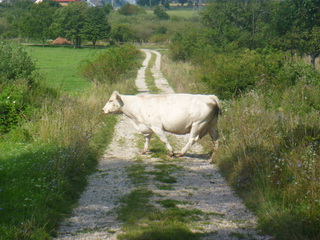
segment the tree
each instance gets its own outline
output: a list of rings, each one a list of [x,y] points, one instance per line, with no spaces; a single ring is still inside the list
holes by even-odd
[[[202,22],[211,30],[211,34],[216,42],[221,45],[235,41],[239,43],[240,46],[244,46],[250,48],[254,48],[259,47],[266,34],[265,30],[270,18],[271,1],[267,0],[220,0],[216,0],[207,5],[207,6],[201,13]]]
[[[128,4],[123,5],[118,11],[119,14],[124,15],[131,15],[146,14],[146,12],[144,8],[143,7],[139,7],[139,6],[127,3]]]
[[[178,1],[181,5],[182,6],[189,1],[185,0],[178,0]]]
[[[46,39],[50,38],[52,35],[50,28],[54,18],[54,14],[59,5],[55,5],[48,2],[42,2],[38,4],[32,4],[29,10],[24,12],[21,16],[19,20],[20,22],[19,27],[21,32],[23,36],[28,37],[35,39],[41,40],[44,45]]]
[[[316,58],[318,58],[320,54],[320,26],[316,26],[309,32],[305,32],[302,38],[301,44],[299,49],[301,52],[309,55],[311,59],[311,63],[315,68]]]
[[[286,0],[288,1],[281,2],[277,11],[274,15],[272,23],[272,26],[275,30],[279,40],[275,45],[285,50],[295,50],[302,54],[308,54],[311,58],[311,62],[314,66],[316,58],[320,55],[319,41],[320,13],[320,0]]]
[[[9,33],[7,34],[10,35],[12,37],[21,37],[23,34],[21,30],[22,27],[20,26],[25,22],[21,21],[21,17],[25,15],[25,12],[29,10],[32,5],[34,4],[33,1],[29,0],[23,1],[24,0],[20,0],[12,3],[12,5],[9,5],[9,3],[5,3],[10,6],[8,11],[9,11],[7,18],[8,23],[11,25],[13,30]]]
[[[154,9],[154,14],[158,19],[163,20],[168,20],[170,17],[166,12],[164,8],[163,7],[158,5],[158,7],[157,5]]]
[[[94,47],[95,45],[97,40],[105,38],[107,38],[109,34],[111,28],[107,20],[107,16],[105,11],[102,8],[98,7],[91,7],[86,10],[85,15],[85,23],[82,30],[83,36],[87,39],[93,42]]]
[[[58,9],[58,10],[55,16],[55,21],[53,25],[53,28],[57,35],[67,38],[73,42],[75,48],[79,48],[81,45],[83,30],[85,24],[86,16],[86,11],[88,7],[87,2],[74,2],[65,7]]]

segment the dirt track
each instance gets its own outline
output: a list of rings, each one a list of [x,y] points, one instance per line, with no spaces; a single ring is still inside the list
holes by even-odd
[[[270,239],[269,237],[258,235],[254,229],[256,225],[256,218],[245,207],[242,202],[229,187],[226,181],[222,178],[215,165],[210,163],[203,151],[200,144],[195,144],[187,156],[180,160],[174,161],[175,165],[179,167],[177,171],[171,174],[178,180],[172,185],[175,190],[160,190],[156,179],[150,178],[146,187],[154,193],[151,202],[156,208],[161,208],[157,202],[160,198],[176,200],[187,203],[178,207],[190,209],[197,209],[209,214],[209,219],[198,220],[190,229],[195,232],[207,233],[203,239],[212,239],[217,240],[228,239]],[[89,183],[71,217],[62,223],[59,233],[59,239],[69,240],[74,239],[117,239],[117,235],[121,233],[122,223],[117,219],[116,210],[119,206],[119,199],[130,192],[136,187],[127,175],[126,169],[134,164],[140,150],[136,147],[137,140],[137,133],[131,125],[126,117],[121,116],[115,128],[114,138],[99,163],[99,170],[89,177]],[[143,50],[146,56],[143,66],[138,72],[136,83],[138,90],[142,93],[147,92],[148,88],[145,82],[145,72],[152,53],[157,55],[156,63],[151,69],[157,87],[164,93],[173,93],[172,89],[160,72],[161,56],[157,51]],[[143,164],[147,166],[146,171],[155,171],[155,167],[162,163],[156,158],[152,158],[150,154],[142,157]],[[169,140],[174,141],[176,150],[180,149],[186,142],[187,136],[179,136],[170,135]]]

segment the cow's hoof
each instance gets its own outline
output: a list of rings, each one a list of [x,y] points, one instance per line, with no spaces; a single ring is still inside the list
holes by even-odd
[[[176,156],[179,157],[183,157],[185,155],[180,153]]]
[[[170,154],[169,152],[169,157],[174,157],[175,155],[172,151]]]
[[[146,151],[142,151],[141,153],[140,151],[140,155],[145,155],[146,153]]]

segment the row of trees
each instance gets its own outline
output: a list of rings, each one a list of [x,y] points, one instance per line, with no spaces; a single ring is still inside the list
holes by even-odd
[[[32,1],[16,1],[8,7],[8,22],[12,27],[11,31],[7,31],[4,35],[7,37],[24,37],[41,40],[44,44],[47,39],[55,38],[59,36],[67,38],[73,41],[75,47],[80,47],[83,38],[93,42],[94,46],[97,40],[106,39],[109,35],[111,27],[107,20],[107,16],[113,8],[109,5],[102,7],[88,7],[87,2],[76,2],[62,8],[58,3],[51,1],[45,1],[35,5]]]
[[[320,0],[289,0],[283,1],[261,0],[213,0],[211,4],[202,12],[202,18],[205,25],[212,29],[211,33],[215,41],[237,41],[241,45],[251,48],[263,47],[267,44],[271,44],[283,50],[297,50],[301,53],[311,55],[313,65],[320,52]]]
[[[247,48],[251,49],[265,48],[266,46],[296,53],[305,54],[309,55],[312,59],[312,64],[315,64],[315,59],[320,55],[320,0],[285,0],[281,1],[269,0],[211,0],[200,13],[202,22],[205,26],[205,33],[199,33],[203,38],[199,40],[217,48],[230,46],[231,42],[234,46]],[[187,34],[183,34],[183,36],[178,36],[177,41],[179,42],[188,38],[192,39],[191,48],[197,44],[191,36]]]

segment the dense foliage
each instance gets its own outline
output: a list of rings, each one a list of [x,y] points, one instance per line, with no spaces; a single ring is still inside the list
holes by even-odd
[[[11,4],[7,3],[3,3],[2,6],[7,8],[4,12],[7,17],[10,29],[3,34],[5,36],[30,38],[34,40],[40,40],[44,45],[49,38],[63,37],[73,41],[75,47],[80,47],[83,38],[90,41],[91,40],[94,46],[97,40],[106,39],[110,30],[106,15],[110,13],[111,9],[108,5],[102,8],[98,7],[89,7],[87,3],[81,2],[83,3],[76,2],[62,8],[57,2],[51,1],[44,1],[38,4],[34,4],[33,1],[26,0],[28,1],[15,1]]]

